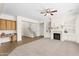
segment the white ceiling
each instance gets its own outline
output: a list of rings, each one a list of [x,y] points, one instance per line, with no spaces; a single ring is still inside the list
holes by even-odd
[[[50,8],[57,9],[59,14],[63,13],[63,11],[67,10],[71,8],[71,9],[76,8],[77,5],[78,7],[79,4],[66,4],[68,3],[64,4],[63,2],[63,4],[55,3],[49,3],[51,4],[47,3],[7,3],[5,4],[4,5],[4,10],[3,8],[2,13],[13,15],[18,16],[22,16],[33,19],[41,21],[43,21],[44,18],[43,15],[40,14],[40,11],[45,8]]]
[[[4,4],[2,3],[0,3],[0,13],[1,13],[4,7]]]

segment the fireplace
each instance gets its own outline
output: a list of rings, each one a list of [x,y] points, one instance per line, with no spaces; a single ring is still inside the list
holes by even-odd
[[[60,33],[53,33],[53,38],[57,40],[60,40]]]

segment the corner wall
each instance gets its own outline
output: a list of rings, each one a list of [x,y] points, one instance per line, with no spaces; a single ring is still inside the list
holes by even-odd
[[[77,26],[78,26],[78,23],[77,23],[77,25],[75,26],[75,21],[76,21],[76,13],[77,13],[77,11],[76,8],[79,6],[77,4],[68,4],[68,5],[67,4],[59,4],[59,5],[54,5],[54,7],[53,8],[59,11],[52,16],[52,21],[51,22],[52,22],[51,26],[53,27],[53,26],[58,26],[61,27],[63,25],[64,28],[61,31],[64,31],[66,29],[68,31],[68,33],[64,33],[64,32],[62,32],[63,38],[62,40],[76,41],[75,37],[76,38],[75,34],[79,37],[78,35],[79,33],[76,32],[78,31],[78,29]],[[46,32],[46,21],[44,21],[45,24],[44,24],[44,27],[45,29],[44,29],[44,37],[47,37],[50,38],[50,34]],[[45,20],[47,20],[48,21],[49,20],[48,18],[45,18]],[[55,23],[55,25],[53,23]],[[75,29],[77,30],[75,31]],[[77,21],[78,22],[78,20]],[[76,28],[75,28],[76,27]],[[77,28],[77,29],[76,28]],[[76,33],[77,33],[77,34]]]

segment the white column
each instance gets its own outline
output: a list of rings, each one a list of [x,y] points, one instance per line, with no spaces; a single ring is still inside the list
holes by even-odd
[[[17,16],[17,41],[21,41],[22,40],[21,29],[22,22],[21,21],[21,17],[19,16]]]

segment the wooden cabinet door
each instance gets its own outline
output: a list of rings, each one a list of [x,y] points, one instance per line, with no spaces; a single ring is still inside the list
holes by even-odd
[[[11,30],[11,21],[10,20],[6,20],[7,28],[7,30]]]
[[[1,18],[0,20],[0,31],[1,29]]]
[[[0,28],[1,30],[5,30],[6,28],[6,20],[0,20]]]
[[[12,21],[11,23],[12,27],[11,28],[12,30],[16,30],[16,21]]]
[[[17,41],[17,38],[16,34],[11,36],[11,41]]]

